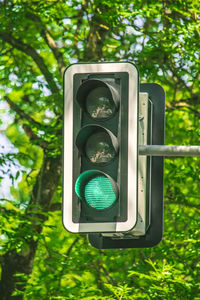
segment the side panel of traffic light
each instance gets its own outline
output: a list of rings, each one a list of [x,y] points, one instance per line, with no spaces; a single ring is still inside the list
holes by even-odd
[[[96,63],[94,64],[75,64],[67,67],[64,77],[64,128],[63,203],[63,222],[66,229],[72,232],[124,232],[130,230],[135,226],[137,218],[137,172],[138,130],[137,126],[138,112],[138,71],[132,63]]]

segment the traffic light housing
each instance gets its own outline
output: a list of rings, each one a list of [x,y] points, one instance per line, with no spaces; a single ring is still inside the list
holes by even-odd
[[[132,230],[137,223],[138,215],[137,203],[138,193],[138,180],[137,176],[138,160],[138,121],[139,81],[138,71],[135,65],[129,62],[114,63],[75,64],[68,67],[64,75],[64,162],[63,171],[64,175],[63,184],[63,224],[67,230],[74,233],[83,232],[101,233],[124,232]]]
[[[63,135],[64,139],[63,164],[63,226],[72,233],[89,233],[89,241],[95,247],[100,249],[117,248],[133,248],[152,247],[159,243],[162,237],[163,225],[163,179],[164,161],[163,157],[139,156],[138,145],[164,145],[164,124],[165,96],[162,87],[156,84],[139,84],[139,75],[136,66],[129,62],[120,62],[118,63],[85,63],[72,65],[67,68],[64,75],[64,130]]]

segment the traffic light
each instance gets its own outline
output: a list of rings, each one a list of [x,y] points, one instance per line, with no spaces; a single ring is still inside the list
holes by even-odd
[[[117,248],[133,248],[152,247],[159,243],[162,237],[163,225],[163,209],[164,161],[163,157],[139,156],[139,145],[164,145],[164,137],[165,93],[160,85],[152,83],[140,84],[138,71],[135,65],[129,62],[120,62],[118,63],[89,63],[73,64],[66,69],[64,76],[64,130],[63,135],[64,139],[63,164],[63,223],[65,228],[72,233],[89,233],[89,240],[92,246],[100,249]]]
[[[87,63],[70,65],[66,70],[64,76],[64,137],[63,192],[63,224],[68,231],[75,233],[81,232],[96,233],[125,233],[133,230],[139,223],[138,204],[138,121],[139,99],[139,75],[136,66],[129,62],[120,62],[118,63]]]

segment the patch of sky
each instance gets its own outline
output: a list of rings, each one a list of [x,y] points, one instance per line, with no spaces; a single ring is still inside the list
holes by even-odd
[[[131,26],[126,26],[125,32],[129,35],[141,35],[141,33],[137,31]]]
[[[76,58],[70,58],[69,60],[71,64],[79,62],[78,61],[78,59]]]
[[[120,50],[118,54],[117,52],[116,56],[119,58],[123,58],[125,54],[125,51],[124,50]]]
[[[112,37],[117,40],[120,40],[121,38],[121,37],[114,34],[112,34]]]
[[[182,76],[181,75],[182,81],[183,79],[186,83],[188,79],[188,75],[186,74]]]
[[[55,114],[50,110],[48,108],[45,112],[45,115],[47,118],[51,118],[55,117]]]
[[[18,161],[14,159],[12,164],[8,161],[7,165],[3,165],[2,171],[0,168],[0,177],[4,178],[0,181],[0,199],[8,199],[13,200],[13,198],[11,194],[10,193],[10,187],[12,186],[17,187],[18,183],[21,181],[22,177],[22,171],[28,171],[24,167],[20,165]],[[10,114],[10,110],[9,106],[6,101],[0,101],[1,122],[0,127],[0,155],[13,154],[14,154],[18,153],[18,149],[14,147],[7,137],[6,138],[5,132],[8,126],[13,123],[14,119],[14,115]],[[19,175],[18,179],[13,181],[18,171],[20,171],[20,175]]]
[[[142,47],[143,48],[141,44],[136,44],[135,49],[135,51],[139,51],[138,52],[142,51]]]
[[[194,52],[193,54],[197,60],[198,58],[199,60],[199,55],[200,57],[199,52]]]
[[[141,36],[136,39],[136,40],[138,44],[142,44],[144,39],[143,36]]]
[[[19,12],[21,8],[21,6],[16,4],[13,6],[13,11],[15,12]]]
[[[137,15],[134,20],[134,25],[140,28],[142,28],[144,25],[145,20],[141,15]]]
[[[44,131],[40,130],[38,130],[38,134],[41,136],[42,136],[46,133]]]
[[[134,4],[132,2],[129,6],[129,7],[132,11],[134,7]]]
[[[35,90],[39,89],[39,84],[40,83],[36,82],[32,84],[32,88]]]
[[[130,21],[128,19],[124,18],[122,21],[123,24],[128,24],[126,25],[130,24]]]
[[[181,17],[179,20],[182,26],[185,26],[185,22]]]
[[[1,244],[3,242],[7,242],[8,240],[8,238],[6,234],[1,234],[0,236]],[[0,250],[4,249],[3,248],[3,246],[0,246]],[[1,3],[1,0],[0,1]]]
[[[132,44],[130,47],[129,52],[132,53],[134,52],[135,48],[135,44]]]
[[[67,18],[63,19],[64,26],[65,25],[70,25],[71,23],[71,19]]]
[[[140,52],[142,49],[142,45],[140,44],[132,44],[130,47],[130,53],[133,53],[137,51],[138,52]]]
[[[186,86],[191,86],[191,80],[187,74],[186,74],[182,76],[181,77],[184,82],[185,82]]]
[[[167,71],[168,75],[172,77],[173,75],[173,73],[169,70]]]
[[[184,40],[184,36],[185,35],[181,34],[177,36],[179,37],[178,38],[179,42],[184,43],[185,41]]]
[[[5,234],[1,234],[0,236],[0,240],[5,241],[9,240],[8,239],[6,235]],[[0,247],[1,249],[3,248],[1,247]]]
[[[17,188],[18,183],[22,180],[22,171],[26,171],[26,169],[20,165],[18,161],[15,158],[12,163],[8,161],[7,164],[3,165],[3,167],[0,171],[0,177],[2,177],[2,179],[0,183],[0,201],[3,199],[8,199],[13,200],[13,198],[11,194],[10,193],[10,187],[12,186],[16,188]],[[4,134],[0,132],[0,151],[1,155],[12,154],[10,153],[14,154],[18,153],[18,149],[16,149]],[[19,173],[18,179],[14,180],[14,178],[16,178],[16,173]]]
[[[43,86],[43,92],[45,96],[49,96],[53,93],[49,90],[51,89],[49,89],[45,86]]]
[[[79,41],[77,44],[77,46],[79,49],[83,48],[83,42]]]
[[[9,88],[4,85],[0,85],[0,89],[2,89],[6,95],[7,94],[8,94],[12,92],[12,88]]]
[[[136,39],[137,43],[138,44],[136,44],[134,49],[136,50],[134,51],[141,51],[143,49],[143,45],[142,47],[144,40],[143,36],[142,36],[140,37],[139,37]]]
[[[153,20],[157,23],[157,26],[153,27],[153,31],[155,32],[159,32],[159,31],[163,30],[164,26],[162,22],[161,24],[161,17],[158,17]]]
[[[155,22],[159,23],[161,21],[161,17],[158,17],[154,19],[155,21]]]
[[[9,76],[9,80],[12,81],[16,81],[18,79],[17,75],[16,75],[13,73],[12,72]]]
[[[57,41],[56,43],[58,48],[62,48],[63,46],[63,42],[61,41]]]
[[[174,53],[173,56],[175,62],[177,67],[180,65],[178,63],[180,62],[180,58],[181,60],[182,58],[179,53]]]
[[[82,8],[81,4],[79,4],[73,8],[79,10],[81,9],[82,9]]]
[[[66,41],[65,39],[65,44],[70,45],[73,43],[72,40],[67,39]]]
[[[14,116],[9,114],[10,109],[8,103],[5,101],[0,101],[0,114],[1,112],[0,120],[1,118],[0,132],[4,132],[9,125],[13,122],[14,118]]]
[[[9,75],[9,80],[11,81],[11,85],[22,86],[22,84],[23,83],[19,82],[19,80],[16,74],[12,73]]]
[[[177,42],[178,41],[174,42],[173,46],[174,48],[178,46],[180,44]]]
[[[143,44],[145,47],[148,42],[150,38],[146,36],[143,40]]]
[[[91,20],[94,15],[94,14],[89,13],[91,14],[84,13],[83,15],[83,19],[86,20]]]
[[[46,82],[43,76],[37,76],[36,79],[37,81],[36,82],[32,84],[32,88],[35,90],[36,90],[40,89],[46,97],[47,96],[48,96],[52,94],[52,91],[51,93],[50,89],[47,88],[46,83]]]

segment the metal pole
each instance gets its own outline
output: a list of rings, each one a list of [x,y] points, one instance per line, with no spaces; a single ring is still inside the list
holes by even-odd
[[[185,146],[165,145],[139,145],[139,155],[148,156],[177,156],[175,157],[182,156],[200,156],[200,146]]]

